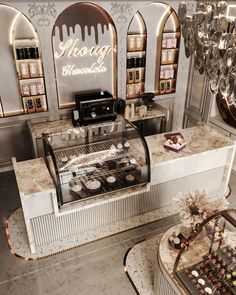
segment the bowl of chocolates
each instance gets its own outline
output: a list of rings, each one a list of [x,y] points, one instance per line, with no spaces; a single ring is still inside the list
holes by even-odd
[[[174,151],[175,152],[179,152],[183,150],[186,146],[186,142],[185,142],[184,138],[181,133],[177,132],[179,133],[173,133],[165,134],[164,137],[165,137],[164,144],[164,148],[168,150]]]

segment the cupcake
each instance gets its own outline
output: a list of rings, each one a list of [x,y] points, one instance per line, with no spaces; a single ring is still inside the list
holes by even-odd
[[[111,186],[114,186],[116,182],[116,178],[113,176],[109,176],[106,178],[106,182]]]
[[[124,144],[124,147],[127,151],[130,147],[130,144],[127,140]]]
[[[123,167],[127,166],[129,162],[128,159],[124,158],[122,158],[119,163],[120,166]]]
[[[73,177],[69,183],[69,186],[71,190],[72,191],[78,193],[82,191],[82,186],[79,180],[74,178]]]
[[[123,149],[123,145],[120,143],[118,143],[117,148],[118,150],[122,150]]]
[[[60,160],[61,160],[62,163],[66,163],[68,160],[67,156],[62,156]]]
[[[110,150],[116,150],[116,148],[114,144],[113,144],[110,146]]]
[[[137,160],[134,158],[132,158],[129,160],[130,164],[135,165],[137,164]]]
[[[86,182],[85,185],[88,190],[92,193],[99,191],[101,187],[101,182],[97,180],[90,180]]]
[[[125,181],[129,184],[133,184],[135,182],[135,178],[134,175],[130,174],[129,174],[125,176]]]
[[[82,187],[81,184],[78,183],[74,184],[71,188],[71,190],[77,193],[80,193],[82,191]]]

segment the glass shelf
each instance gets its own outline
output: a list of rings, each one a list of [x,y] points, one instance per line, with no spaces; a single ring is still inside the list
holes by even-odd
[[[19,81],[24,80],[29,80],[38,79],[42,79],[45,77],[43,76],[39,76],[35,77],[23,78],[18,78],[18,80],[21,80]]]

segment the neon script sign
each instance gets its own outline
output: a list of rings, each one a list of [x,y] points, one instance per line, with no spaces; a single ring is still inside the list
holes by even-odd
[[[75,64],[68,64],[62,67],[62,76],[72,76],[85,74],[102,73],[106,72],[107,68],[104,63],[104,60],[108,54],[112,52],[111,46],[106,45],[102,46],[90,47],[91,48],[85,47],[79,47],[79,39],[70,39],[66,42],[60,42],[59,47],[59,52],[55,52],[54,56],[58,59],[61,58],[76,58],[93,57],[97,57],[96,61],[87,67],[80,68]]]

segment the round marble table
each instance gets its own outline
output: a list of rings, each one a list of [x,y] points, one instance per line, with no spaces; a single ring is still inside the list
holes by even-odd
[[[180,224],[171,228],[165,233],[161,239],[158,250],[156,261],[155,271],[154,276],[154,295],[188,295],[189,293],[185,291],[175,278],[173,274],[173,270],[175,261],[178,254],[178,250],[171,249],[168,243],[168,239],[173,232],[179,233],[181,225]],[[188,250],[184,252],[184,258],[179,260],[179,265],[180,269],[188,267],[189,265],[193,265],[201,261],[203,253],[207,253],[209,249],[209,239],[205,236],[201,236],[201,239],[198,238],[190,244]]]

